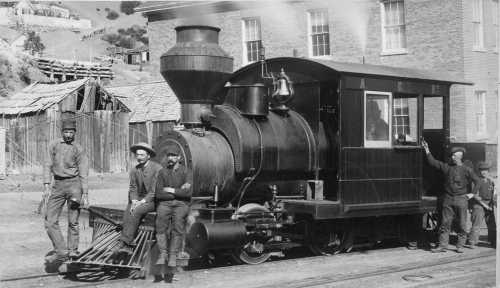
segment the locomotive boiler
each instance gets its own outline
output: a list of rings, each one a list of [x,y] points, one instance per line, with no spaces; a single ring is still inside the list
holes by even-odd
[[[155,145],[158,152],[157,161],[164,163],[168,149],[177,149],[187,167],[195,198],[211,199],[208,204],[196,209],[196,220],[188,232],[187,245],[191,257],[200,257],[208,252],[229,252],[239,261],[253,264],[263,262],[273,255],[280,256],[291,247],[305,245],[318,254],[328,254],[350,249],[361,239],[372,244],[388,237],[415,241],[422,226],[422,217],[435,209],[436,198],[429,194],[436,181],[424,175],[425,164],[419,140],[423,136],[433,136],[436,151],[445,151],[447,147],[446,137],[449,133],[449,89],[451,84],[460,82],[442,75],[408,69],[297,58],[263,59],[232,73],[233,60],[218,44],[219,28],[204,26],[181,26],[177,28],[177,44],[161,56],[161,72],[181,103],[181,121],[185,128],[162,135]],[[426,98],[441,99],[443,124],[440,130],[424,130],[424,102]],[[368,123],[377,114],[378,129],[386,129],[377,135]],[[406,119],[396,116],[396,101],[407,114]],[[408,120],[408,126],[399,127],[402,118]]]

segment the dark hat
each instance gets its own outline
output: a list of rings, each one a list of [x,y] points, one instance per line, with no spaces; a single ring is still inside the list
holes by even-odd
[[[76,121],[73,119],[66,119],[62,121],[62,130],[72,130],[76,131]]]
[[[450,153],[450,155],[452,155],[457,152],[462,152],[464,154],[466,153],[466,149],[463,147],[455,146],[457,147],[452,147]]]
[[[143,142],[138,142],[140,143],[133,144],[130,149],[131,152],[136,153],[137,150],[141,149],[147,151],[151,157],[153,157],[157,154],[156,153],[151,146],[147,143]]]
[[[482,161],[480,161],[477,165],[477,169],[480,170],[489,170],[491,166],[488,162]]]
[[[168,150],[166,154],[168,155],[166,156],[170,155],[179,156],[179,155],[178,151],[172,150]]]

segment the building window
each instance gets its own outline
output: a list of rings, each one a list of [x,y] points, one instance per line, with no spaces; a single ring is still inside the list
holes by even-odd
[[[365,147],[391,147],[391,135],[390,131],[391,123],[391,111],[390,106],[392,95],[391,93],[367,91],[365,93],[364,105],[365,109],[365,125],[364,133]]]
[[[403,0],[389,0],[381,2],[382,26],[382,48],[384,53],[405,53],[407,45],[406,40],[405,12]]]
[[[498,52],[499,32],[499,1],[497,0],[493,0],[492,2],[493,6],[492,11],[492,18],[494,37],[494,50]]]
[[[473,49],[477,49],[479,50],[484,49],[484,26],[483,28],[484,23],[483,10],[483,0],[472,0],[473,6],[472,5],[472,9],[473,37]]]
[[[316,10],[308,12],[309,30],[309,49],[311,57],[326,56],[330,55],[329,23],[327,10]]]
[[[486,125],[486,91],[476,91],[475,94],[475,108],[476,124],[476,128],[477,134],[482,135],[483,135],[487,132]]]
[[[259,60],[259,56],[262,48],[261,31],[260,23],[259,19],[255,18],[248,19],[243,19],[243,63],[245,64],[254,62]]]

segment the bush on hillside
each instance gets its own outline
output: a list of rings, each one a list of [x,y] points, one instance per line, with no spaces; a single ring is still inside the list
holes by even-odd
[[[106,18],[110,20],[114,20],[118,18],[119,16],[119,15],[116,11],[112,10],[110,10],[107,15]]]
[[[101,39],[107,42],[118,47],[129,48],[133,48],[136,42],[141,42],[146,45],[149,43],[148,38],[145,34],[147,33],[146,29],[138,25],[134,25],[126,29],[120,28],[117,32],[119,33],[112,33],[104,35]]]
[[[125,14],[128,15],[130,15],[134,13],[134,8],[140,5],[141,2],[139,1],[121,1],[120,6],[120,11]]]
[[[29,31],[26,39],[24,43],[24,49],[30,53],[32,56],[36,53],[42,53],[45,48],[45,46],[41,41],[40,37],[37,33],[33,31]]]

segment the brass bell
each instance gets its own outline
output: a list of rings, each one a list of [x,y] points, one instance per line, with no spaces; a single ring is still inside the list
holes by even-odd
[[[288,89],[288,84],[285,78],[280,78],[278,81],[278,87],[277,92],[276,94],[280,96],[289,96],[290,94],[289,87]]]

